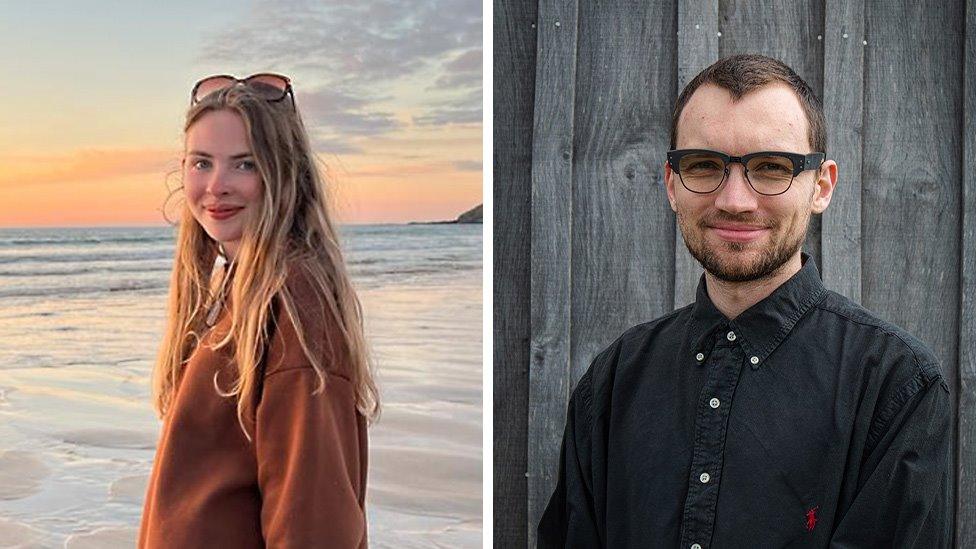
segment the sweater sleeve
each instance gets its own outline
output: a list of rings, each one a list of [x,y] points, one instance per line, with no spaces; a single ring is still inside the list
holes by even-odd
[[[312,395],[319,379],[311,367],[303,366],[277,370],[265,378],[262,400],[257,410],[255,445],[259,484],[262,498],[261,525],[266,545],[273,548],[322,547],[349,548],[366,547],[365,519],[361,498],[365,465],[360,456],[362,418],[356,412],[354,387],[347,379],[335,375],[327,376],[324,391]]]

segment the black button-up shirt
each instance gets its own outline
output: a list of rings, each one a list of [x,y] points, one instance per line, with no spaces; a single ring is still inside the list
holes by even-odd
[[[950,396],[936,357],[918,339],[823,286],[814,262],[803,252],[801,270],[764,299],[730,321],[716,308],[707,294],[704,275],[699,284],[695,303],[651,322],[633,327],[596,357],[572,394],[559,466],[559,481],[539,526],[539,547],[676,547],[688,549],[731,547],[947,547],[950,539]]]

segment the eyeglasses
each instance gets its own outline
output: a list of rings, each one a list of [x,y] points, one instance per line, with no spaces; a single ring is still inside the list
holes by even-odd
[[[195,104],[211,94],[221,90],[241,84],[249,87],[260,96],[269,101],[279,101],[290,95],[294,107],[294,96],[290,79],[283,75],[272,73],[257,73],[242,79],[229,75],[214,75],[199,80],[194,86],[191,92],[191,105]]]
[[[788,190],[794,178],[804,171],[820,168],[825,159],[825,153],[819,152],[804,154],[774,151],[763,151],[737,157],[715,151],[702,149],[682,149],[668,151],[667,160],[672,170],[677,173],[684,187],[693,193],[704,194],[710,193],[719,188],[730,172],[729,164],[738,163],[743,165],[747,181],[756,192],[763,195],[776,195],[784,193]]]

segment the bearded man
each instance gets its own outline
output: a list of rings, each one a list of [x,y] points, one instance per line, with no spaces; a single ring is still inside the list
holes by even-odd
[[[704,269],[693,304],[627,331],[595,358],[571,395],[556,487],[538,528],[539,547],[673,547],[696,549],[727,547],[947,547],[950,542],[950,395],[936,356],[920,340],[824,286],[813,259],[801,250],[811,215],[825,212],[837,181],[838,166],[826,157],[826,128],[821,103],[806,83],[782,62],[763,56],[741,55],[720,59],[690,82],[676,101],[664,171],[668,197],[688,250]]]

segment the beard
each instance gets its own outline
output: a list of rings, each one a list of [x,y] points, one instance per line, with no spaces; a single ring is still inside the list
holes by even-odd
[[[752,218],[740,218],[725,216],[717,216],[710,219],[702,218],[697,224],[691,220],[679,209],[677,215],[679,226],[686,246],[691,255],[701,264],[704,269],[717,279],[727,282],[738,282],[759,281],[772,277],[799,251],[805,238],[810,215],[801,221],[793,219],[785,231],[777,232],[779,225]],[[706,235],[707,225],[715,222],[746,223],[768,227],[771,241],[767,247],[758,251],[758,255],[752,260],[746,261],[744,251],[756,243],[722,241],[716,245],[710,242]],[[795,230],[802,223],[802,230]],[[732,259],[727,257],[733,253]]]

